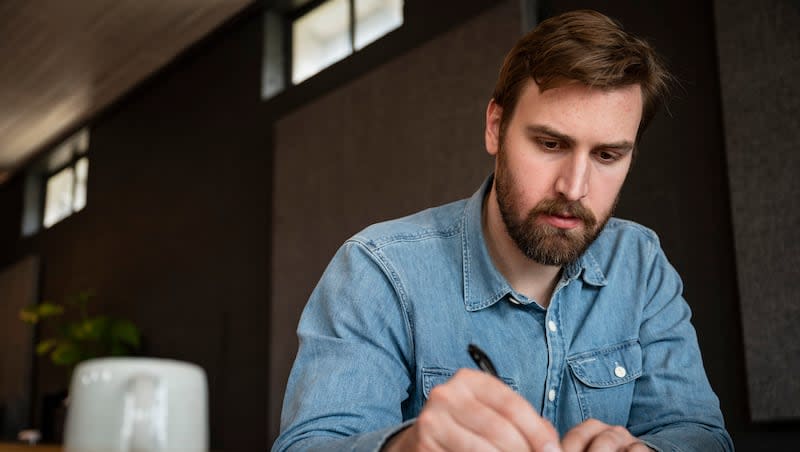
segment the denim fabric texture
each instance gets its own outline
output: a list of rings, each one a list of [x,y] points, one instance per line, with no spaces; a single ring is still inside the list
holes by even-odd
[[[548,308],[515,291],[494,266],[485,245],[481,226],[482,202],[491,185],[490,177],[471,198],[428,210],[407,217],[370,226],[347,241],[336,253],[306,305],[298,327],[299,349],[284,399],[280,434],[272,451],[344,450],[379,451],[387,438],[411,423],[423,407],[431,388],[448,380],[459,368],[475,368],[466,346],[475,343],[489,354],[502,380],[527,399],[542,416],[550,420],[561,435],[588,418],[626,427],[653,449],[663,451],[701,451],[734,450],[715,395],[707,380],[680,278],[663,253],[655,233],[633,222],[612,218],[597,239],[577,261],[564,267]]]

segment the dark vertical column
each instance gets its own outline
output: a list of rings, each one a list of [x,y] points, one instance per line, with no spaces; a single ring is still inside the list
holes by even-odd
[[[800,4],[789,0],[772,0],[757,2],[735,0],[715,3],[717,39],[735,244],[749,393],[750,414],[753,421],[800,420],[800,305],[800,178],[800,87]]]

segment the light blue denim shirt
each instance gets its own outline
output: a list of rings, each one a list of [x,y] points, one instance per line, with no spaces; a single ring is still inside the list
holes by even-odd
[[[629,221],[613,219],[578,261],[564,267],[547,310],[513,289],[495,267],[486,249],[481,224],[482,205],[491,177],[471,198],[369,227],[345,242],[335,255],[310,298],[298,325],[299,349],[289,380],[282,411],[281,432],[272,451],[345,450],[378,451],[388,437],[415,420],[433,386],[444,382],[460,368],[476,368],[466,350],[469,343],[478,344],[491,357],[501,378],[552,422],[561,435],[588,418],[623,426],[657,451],[712,451],[733,449],[717,400],[708,382],[679,277],[666,258],[653,231]]]

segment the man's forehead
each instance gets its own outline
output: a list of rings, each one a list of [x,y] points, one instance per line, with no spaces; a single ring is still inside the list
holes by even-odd
[[[523,87],[514,110],[545,110],[541,113],[552,113],[552,109],[570,109],[578,111],[586,110],[600,106],[613,108],[615,113],[628,115],[635,114],[640,118],[644,107],[642,90],[640,85],[636,84],[608,87],[596,87],[573,81],[563,83],[557,86],[549,86],[543,90],[535,81],[530,81]]]
[[[637,85],[627,85],[611,88],[589,86],[579,82],[565,83],[542,91],[535,82],[530,82],[523,89],[511,121],[530,130],[530,126],[542,126],[576,138],[583,137],[593,141],[612,142],[635,141],[643,110],[641,87]]]

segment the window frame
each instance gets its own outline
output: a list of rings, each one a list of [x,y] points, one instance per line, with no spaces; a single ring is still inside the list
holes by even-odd
[[[312,8],[318,0],[275,0],[272,4],[263,8],[261,12],[265,27],[263,31],[264,54],[261,63],[262,78],[260,99],[266,106],[266,115],[273,120],[277,120],[286,114],[328,93],[396,57],[411,50],[488,9],[495,7],[496,3],[483,0],[461,0],[456,9],[450,2],[425,2],[413,0],[403,0],[403,24],[388,32],[348,57],[328,67],[297,85],[291,84],[291,66],[289,61],[292,45],[289,39],[291,19]],[[281,53],[274,51],[277,46]]]
[[[295,67],[294,50],[295,43],[294,36],[294,26],[297,21],[330,0],[313,0],[298,8],[290,12],[287,16],[286,26],[284,28],[284,43],[288,43],[288,49],[284,49],[286,57],[285,72],[285,79],[288,82],[285,88],[298,86],[339,62],[351,57],[355,52],[353,49],[353,40],[354,20],[353,9],[355,0],[347,0],[349,13],[348,22],[348,27],[349,31],[348,36],[351,46],[351,50],[348,55],[332,63],[295,84],[293,80],[294,65]]]
[[[77,165],[81,159],[86,158],[88,163],[88,149],[83,151],[77,149],[78,145],[71,142],[72,146],[70,159],[54,169],[49,169],[42,175],[40,188],[43,196],[41,196],[39,210],[41,216],[40,221],[40,229],[49,229],[85,208],[88,203],[88,189],[87,192],[87,199],[83,208],[75,210],[75,201],[78,184]],[[68,168],[72,168],[73,178],[70,206],[70,213],[55,222],[49,226],[45,224],[48,190],[48,185],[51,179],[56,175]],[[86,183],[88,186],[88,173]]]
[[[50,229],[68,218],[85,209],[88,205],[88,195],[90,156],[90,138],[91,132],[89,124],[72,130],[34,161],[27,169],[24,184],[20,234],[21,238],[30,238],[39,234],[44,230]],[[73,174],[72,197],[69,214],[49,226],[45,226],[45,212],[47,204],[47,185],[51,178],[68,167],[72,168]],[[75,208],[75,196],[78,188],[77,165],[85,157],[87,165],[87,172],[85,182],[86,199],[80,209]]]
[[[403,0],[403,22],[400,26],[390,30],[378,38],[360,48],[356,47],[356,31],[357,25],[356,0],[347,0],[348,6],[348,37],[351,49],[348,55],[321,69],[312,75],[297,83],[293,83],[293,73],[295,64],[294,53],[294,38],[293,34],[295,22],[330,0],[310,0],[298,7],[289,10],[281,14],[283,20],[282,29],[280,33],[282,41],[283,61],[282,73],[284,85],[280,92],[273,94],[273,96],[287,90],[304,84],[318,75],[339,63],[352,57],[381,39],[405,26],[406,22],[405,6],[408,1]]]
[[[285,62],[284,67],[284,78],[287,82],[283,90],[293,87],[301,85],[323,71],[338,63],[347,59],[356,53],[355,46],[355,0],[348,0],[349,23],[348,24],[348,36],[351,46],[351,50],[349,54],[343,58],[321,69],[312,75],[304,79],[297,83],[293,83],[293,73],[295,64],[294,55],[294,26],[296,21],[308,14],[330,0],[313,0],[289,12],[285,17],[286,20],[283,29],[283,35]]]

